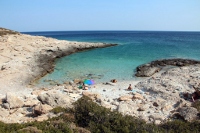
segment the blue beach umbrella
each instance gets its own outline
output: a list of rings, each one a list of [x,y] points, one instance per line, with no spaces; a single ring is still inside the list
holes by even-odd
[[[85,81],[84,79],[84,84],[91,85],[95,84],[94,83],[94,80],[90,79],[86,79]]]

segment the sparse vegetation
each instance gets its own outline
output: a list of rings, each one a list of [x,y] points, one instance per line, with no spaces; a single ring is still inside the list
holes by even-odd
[[[151,133],[192,133],[190,132],[196,133],[200,132],[200,121],[188,122],[178,120],[170,121],[164,124],[158,125],[151,124],[147,124],[143,121],[131,116],[124,116],[120,113],[115,111],[111,112],[110,110],[100,106],[87,97],[83,97],[77,101],[74,105],[75,106],[74,110],[70,109],[66,109],[58,107],[51,111],[55,113],[59,113],[64,112],[60,116],[41,122],[33,122],[22,124],[7,124],[0,122],[0,133],[10,133],[14,132],[21,133],[42,133],[40,132],[49,133],[79,133],[77,132],[85,133],[89,133],[90,131],[93,133]],[[198,105],[199,107],[199,102]]]
[[[165,130],[165,132],[170,133],[199,133],[200,131],[200,122],[196,121],[189,123],[191,122],[186,122],[179,120],[173,120],[175,121],[168,122],[162,125],[159,126]]]
[[[54,114],[63,113],[61,112],[66,112],[67,109],[61,107],[57,107],[51,110],[51,112],[53,112]]]
[[[93,102],[88,98],[87,97],[83,97],[77,101],[75,105],[75,119],[78,125],[82,126],[89,129],[91,132],[100,133],[104,132],[105,133],[129,133],[140,132],[140,133],[145,132],[149,132],[160,131],[158,132],[164,131],[159,127],[152,124],[147,124],[143,121],[131,116],[123,116],[121,113],[117,112],[112,112],[108,109],[101,107],[97,104]]]
[[[63,117],[56,117],[58,118],[51,119],[47,121],[39,122],[34,122],[23,124],[6,124],[1,122],[0,125],[0,133],[10,133],[14,132],[21,133],[28,133],[26,132],[34,133],[32,132],[37,133],[43,132],[50,133],[56,133],[54,132],[61,133],[73,133],[73,129],[70,128],[70,123],[66,121],[64,121],[66,120],[61,118]]]
[[[3,28],[0,27],[0,36],[11,34],[19,34],[19,32],[14,31]]]
[[[108,109],[106,109],[97,105],[97,104],[92,102],[89,98],[83,97],[76,102],[75,107],[75,119],[78,125],[82,126],[89,129],[92,132],[99,133],[97,132],[116,133],[118,132],[123,133],[132,133],[136,132],[149,133],[180,133],[178,132],[187,133],[192,132],[196,133],[200,132],[200,124],[198,121],[190,122],[192,123],[179,120],[171,121],[164,124],[158,125],[151,124],[147,124],[143,121],[138,119],[131,116],[122,116],[120,113],[116,112],[112,112]]]

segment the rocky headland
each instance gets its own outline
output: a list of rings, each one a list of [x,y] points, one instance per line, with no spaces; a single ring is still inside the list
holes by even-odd
[[[82,50],[93,48],[99,48],[103,47],[114,46],[115,44],[92,43],[63,41],[39,36],[33,36],[22,34],[9,34],[0,37],[0,63],[0,78],[0,99],[0,121],[8,123],[21,123],[33,121],[41,121],[46,120],[57,115],[50,112],[51,109],[58,106],[65,107],[73,107],[72,103],[84,95],[90,97],[92,100],[100,105],[110,109],[119,111],[119,112],[137,117],[151,123],[159,124],[167,121],[173,118],[180,117],[187,121],[192,121],[197,119],[199,113],[196,108],[191,106],[192,101],[191,97],[184,97],[184,94],[192,94],[194,91],[193,86],[198,87],[200,80],[200,66],[198,61],[179,59],[156,61],[138,68],[140,75],[136,76],[144,76],[146,77],[139,80],[117,82],[117,79],[104,83],[87,86],[88,90],[79,89],[83,81],[79,79],[75,79],[72,81],[46,88],[37,88],[30,85],[30,83],[39,77],[53,70],[53,63],[55,59]],[[147,68],[153,68],[153,75],[152,72],[148,72]],[[130,83],[132,86],[132,90],[127,90]],[[165,67],[162,66],[178,66],[176,67]],[[140,74],[142,73],[148,73],[148,74]]]
[[[135,76],[140,77],[149,77],[156,73],[160,71],[167,66],[167,67],[172,66],[178,67],[187,66],[191,65],[200,64],[200,61],[188,59],[162,59],[164,60],[159,60],[153,61],[149,63],[139,66],[136,68],[136,72]]]

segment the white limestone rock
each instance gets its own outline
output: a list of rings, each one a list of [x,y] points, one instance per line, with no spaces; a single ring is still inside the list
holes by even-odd
[[[20,99],[13,93],[10,92],[6,94],[6,101],[9,105],[10,110],[11,109],[14,108],[18,108],[23,106],[24,104],[24,102]]]

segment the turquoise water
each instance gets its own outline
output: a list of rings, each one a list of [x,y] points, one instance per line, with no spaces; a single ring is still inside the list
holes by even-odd
[[[94,79],[96,83],[104,82],[109,81],[112,79],[116,79],[120,81],[125,80],[130,80],[135,79],[134,74],[136,67],[140,65],[157,59],[172,58],[180,58],[195,59],[200,60],[200,32],[172,32],[138,31],[74,31],[70,32],[32,32],[27,34],[36,35],[40,35],[64,40],[77,41],[96,42],[113,43],[117,43],[118,45],[114,47],[95,49],[72,54],[68,56],[56,60],[56,65],[55,69],[53,73],[47,75],[38,81],[38,85],[47,85],[53,82],[47,82],[52,80],[60,83],[71,80],[76,79],[85,79],[87,78]]]

